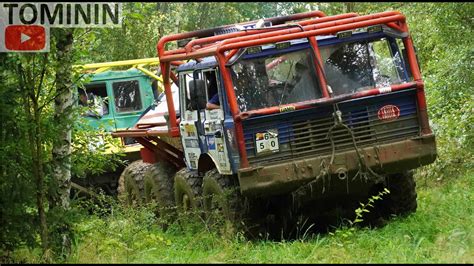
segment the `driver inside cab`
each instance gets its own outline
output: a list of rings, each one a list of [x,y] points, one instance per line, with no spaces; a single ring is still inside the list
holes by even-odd
[[[218,92],[217,87],[217,82],[215,72],[208,72],[204,75],[206,75],[206,79],[208,91],[208,95],[211,96],[206,105],[206,109],[209,110],[219,109],[220,108],[220,104]]]

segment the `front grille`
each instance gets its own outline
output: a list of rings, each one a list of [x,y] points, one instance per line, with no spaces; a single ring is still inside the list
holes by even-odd
[[[283,160],[331,154],[332,150],[331,143],[328,133],[334,123],[332,106],[326,106],[273,115],[258,117],[244,121],[245,140],[249,164],[263,164]],[[338,105],[342,113],[342,120],[351,130],[358,148],[407,139],[419,135],[419,127],[415,94],[415,90],[399,92],[343,102]],[[255,134],[266,130],[278,128],[280,151],[268,154],[262,154],[256,155],[255,142]],[[336,152],[354,149],[352,136],[345,128],[337,127],[332,130],[332,138]],[[384,105],[396,105],[400,110],[400,116],[395,121],[381,121],[378,117],[378,110]]]

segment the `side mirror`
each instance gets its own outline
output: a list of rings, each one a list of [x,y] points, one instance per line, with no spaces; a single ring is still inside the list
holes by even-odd
[[[205,109],[206,107],[207,102],[205,92],[205,84],[204,80],[199,79],[195,79],[188,82],[188,87],[190,92],[191,102],[191,106],[194,110],[198,110]]]

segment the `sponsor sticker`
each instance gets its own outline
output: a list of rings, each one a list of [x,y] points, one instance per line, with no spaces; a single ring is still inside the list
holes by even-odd
[[[280,107],[280,112],[285,112],[292,111],[296,110],[296,107],[294,106],[283,106],[285,107]]]
[[[400,110],[397,106],[393,105],[385,105],[378,110],[378,116],[379,120],[386,121],[390,121],[398,119],[400,115]]]
[[[213,137],[208,137],[208,146],[210,150],[215,150],[216,148],[215,138]]]

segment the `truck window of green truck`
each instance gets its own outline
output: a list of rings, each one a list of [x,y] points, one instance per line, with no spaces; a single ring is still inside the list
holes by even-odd
[[[87,84],[82,88],[78,89],[79,100],[79,104],[86,107],[90,107],[84,115],[85,116],[92,116],[92,117],[96,116],[100,117],[109,113],[108,104],[108,97],[106,89],[106,83],[97,83],[95,84]]]
[[[120,113],[127,112],[137,111],[142,109],[142,105],[140,92],[138,80],[131,80],[129,81],[114,82],[112,88],[113,86],[113,91],[115,100],[115,104],[116,112]]]

